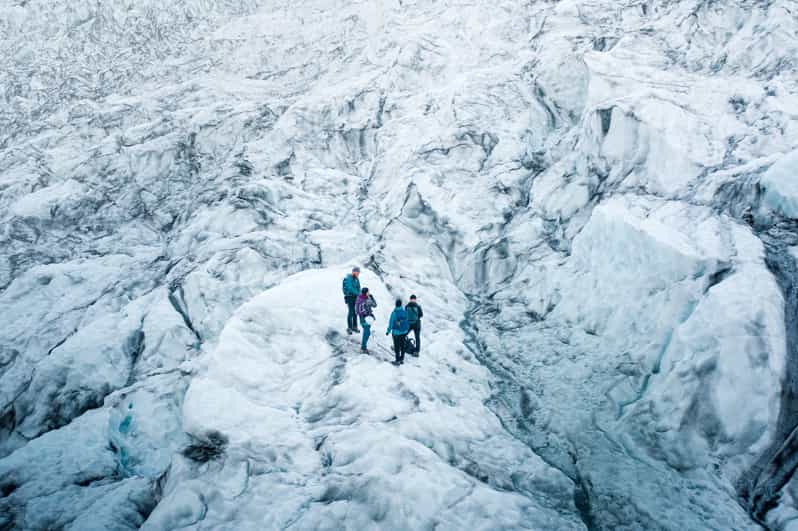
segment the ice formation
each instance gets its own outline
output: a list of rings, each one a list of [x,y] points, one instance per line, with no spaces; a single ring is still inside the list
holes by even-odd
[[[180,0],[28,1],[0,5],[0,529],[798,529],[798,307],[798,10],[792,1],[504,1]],[[400,368],[391,366],[388,339],[382,334],[394,297],[412,294],[424,304],[424,350]],[[351,265],[360,265],[380,305],[368,356],[347,333],[340,281]]]

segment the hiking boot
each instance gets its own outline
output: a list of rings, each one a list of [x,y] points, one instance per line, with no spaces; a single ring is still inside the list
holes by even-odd
[[[366,348],[361,348],[361,353],[365,354],[369,354],[369,350]]]
[[[391,365],[397,366],[397,367],[401,365],[401,362],[397,360],[394,361],[390,363],[393,364]]]
[[[359,333],[357,334],[361,333],[361,330],[357,328],[353,329],[352,330],[353,333]]]
[[[353,332],[354,331],[350,328],[349,329],[348,327],[347,332],[350,336]]]

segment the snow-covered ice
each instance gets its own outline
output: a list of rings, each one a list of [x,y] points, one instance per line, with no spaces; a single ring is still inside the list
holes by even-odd
[[[753,2],[562,0],[549,2],[197,0],[54,1],[0,4],[0,467],[0,528],[45,529],[363,529],[659,529],[790,529],[798,514],[798,430],[798,160],[798,12],[790,0]],[[393,368],[384,329],[393,297],[417,293],[425,310],[423,355]],[[356,263],[380,302],[370,356],[360,355],[356,338],[345,336],[341,278]]]
[[[764,205],[786,218],[798,219],[798,149],[781,157],[764,173],[760,182],[764,192]]]
[[[184,428],[198,440],[209,439],[215,431],[225,436],[224,459],[217,464],[181,465],[182,473],[173,474],[164,496],[176,499],[158,508],[145,529],[173,529],[186,517],[186,500],[202,500],[203,524],[211,527],[262,528],[439,528],[443,529],[546,528],[582,528],[573,503],[573,484],[559,471],[547,465],[527,447],[502,430],[497,418],[483,405],[490,393],[485,369],[452,356],[421,355],[398,369],[387,362],[392,358],[384,332],[393,299],[378,277],[364,273],[361,279],[379,301],[370,355],[358,354],[358,338],[341,333],[346,309],[339,288],[346,269],[308,271],[294,275],[241,307],[227,323],[202,375],[195,376],[184,402]]]

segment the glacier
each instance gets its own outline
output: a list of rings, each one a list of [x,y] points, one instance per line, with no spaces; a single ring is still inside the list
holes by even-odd
[[[632,0],[468,1],[206,0],[21,1],[0,5],[0,529],[798,529],[798,214],[798,7],[791,1]],[[401,367],[392,367],[389,340],[382,335],[394,299],[413,293],[424,307],[424,351]],[[340,280],[355,264],[379,303],[368,356],[346,332]]]

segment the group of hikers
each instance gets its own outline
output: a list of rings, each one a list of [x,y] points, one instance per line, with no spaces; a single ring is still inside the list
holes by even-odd
[[[393,364],[398,366],[404,363],[405,353],[418,357],[420,353],[421,320],[423,313],[421,306],[417,302],[417,295],[411,295],[408,304],[404,307],[401,299],[397,298],[387,328],[386,335],[392,335],[395,358]],[[360,271],[359,267],[354,267],[349,275],[343,279],[343,295],[348,308],[347,319],[347,334],[359,333],[358,320],[362,329],[361,352],[368,354],[367,344],[371,333],[371,327],[375,318],[372,310],[377,307],[377,303],[367,287],[361,288],[359,279]],[[411,330],[414,334],[414,340],[407,337]]]

